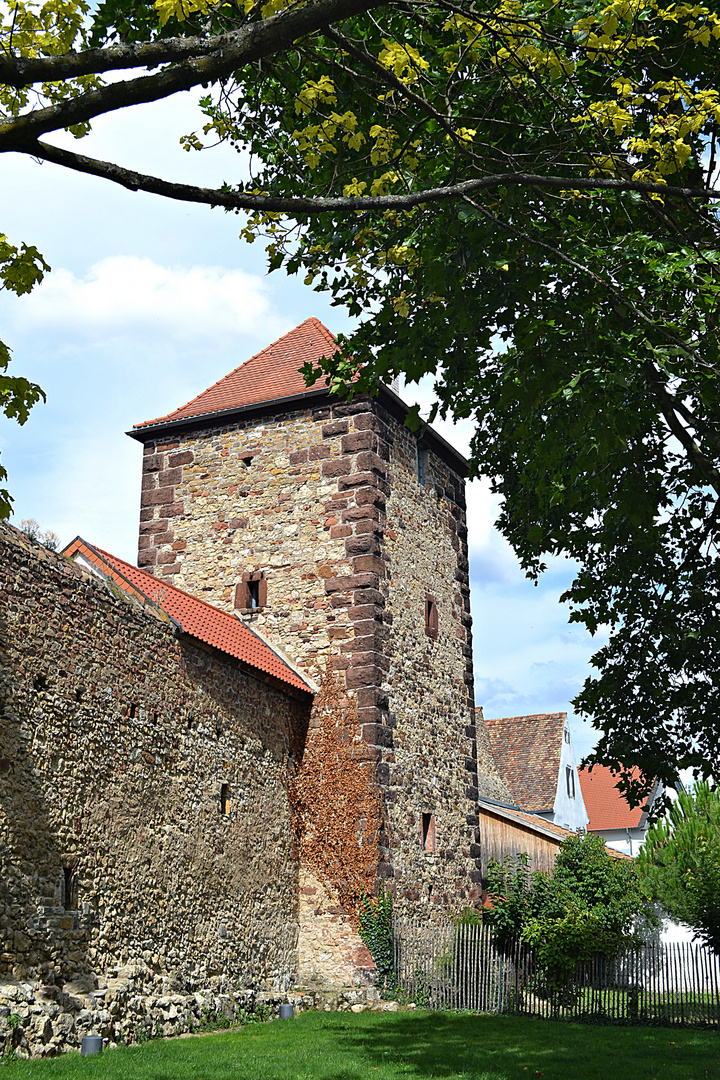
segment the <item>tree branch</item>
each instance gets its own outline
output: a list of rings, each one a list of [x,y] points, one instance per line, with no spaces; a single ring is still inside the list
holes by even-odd
[[[36,83],[77,78],[82,76],[138,67],[150,68],[162,64],[189,60],[232,47],[242,38],[249,27],[244,27],[212,38],[182,37],[162,39],[146,43],[123,44],[47,57],[0,56],[0,83],[20,89]]]
[[[527,232],[502,219],[477,203],[465,194],[463,198],[489,220],[512,234],[541,249],[546,251],[581,273],[590,277],[605,289],[620,304],[628,307],[641,322],[655,330],[669,343],[679,348],[702,369],[716,377],[720,374],[717,368],[703,360],[696,351],[681,338],[656,321],[642,306],[617,287],[590,268],[578,262],[553,245],[535,238]],[[614,184],[622,184],[622,181],[615,181]],[[573,182],[572,187],[578,186]]]
[[[285,49],[297,39],[325,28],[330,24],[387,4],[387,0],[318,0],[313,3],[251,24],[232,34],[218,37],[216,46],[207,54],[184,60],[156,74],[111,84],[57,104],[26,113],[0,124],[0,149],[21,149],[19,143],[59,129],[86,122],[100,115],[126,107],[163,99],[175,93],[218,80],[247,64]],[[153,64],[164,63],[160,47],[154,53]]]
[[[690,459],[718,495],[720,495],[720,472],[702,450],[688,429],[680,422],[676,400],[668,390],[661,377],[652,364],[648,362],[644,365],[647,377],[660,404],[661,411],[672,433],[678,440],[685,450]]]
[[[181,201],[252,211],[283,213],[295,216],[401,209],[456,199],[467,199],[470,194],[480,191],[513,186],[543,188],[551,190],[575,188],[586,190],[636,191],[646,193],[661,191],[667,197],[720,198],[720,190],[680,188],[635,181],[548,176],[526,173],[496,174],[420,191],[376,196],[287,197],[209,188],[174,182],[134,171],[116,164],[92,158],[39,141],[16,141],[4,148],[0,140],[0,152],[13,150],[81,172],[109,180],[132,191],[142,191]],[[618,293],[618,298],[627,303],[627,298]],[[542,247],[543,243],[527,238]],[[556,248],[547,248],[557,255]]]

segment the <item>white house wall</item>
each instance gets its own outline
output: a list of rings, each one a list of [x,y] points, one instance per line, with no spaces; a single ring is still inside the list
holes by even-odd
[[[566,720],[563,737],[560,760],[557,790],[553,810],[553,819],[554,823],[574,831],[586,828],[589,818],[585,806],[580,785],[575,754],[569,726]],[[575,791],[574,798],[568,796],[566,786],[566,770],[569,766],[573,771]]]

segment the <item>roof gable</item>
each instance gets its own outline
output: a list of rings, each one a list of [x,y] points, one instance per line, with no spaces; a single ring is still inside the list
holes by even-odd
[[[532,812],[552,811],[556,799],[566,713],[555,713],[484,720],[497,769],[507,786],[515,802],[525,810]]]
[[[620,772],[613,772],[608,766],[594,765],[591,769],[587,767],[579,770],[580,785],[587,811],[590,819],[587,828],[593,832],[608,830],[635,828],[640,827],[646,808],[642,805],[632,808],[616,786]],[[643,776],[638,768],[627,769],[633,780],[640,780]],[[648,801],[652,801],[652,791]]]
[[[158,607],[187,634],[298,690],[313,694],[311,686],[260,637],[235,615],[225,612],[130,564],[76,537],[61,553],[68,557],[83,556],[103,577],[110,578],[123,592],[149,600]]]
[[[204,416],[306,393],[308,388],[299,370],[307,361],[317,364],[322,357],[332,355],[336,348],[335,337],[318,319],[308,318],[297,327],[245,362],[183,406],[164,416],[134,425],[134,430],[165,423]]]

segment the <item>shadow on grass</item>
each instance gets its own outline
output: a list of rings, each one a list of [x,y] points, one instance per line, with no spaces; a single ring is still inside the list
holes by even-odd
[[[19,1062],[0,1069],[0,1080],[431,1080],[525,1080],[540,1076],[548,1080],[720,1080],[720,1034],[716,1032],[642,1028],[618,1028],[540,1021],[523,1018],[416,1012],[411,1014],[306,1014],[290,1022],[280,1021],[204,1038],[160,1040],[138,1047],[120,1048],[89,1059],[75,1053],[47,1061]]]
[[[513,1080],[541,1075],[550,1080],[573,1078],[580,1080],[712,1080],[720,1079],[720,1032],[596,1026],[536,1020],[518,1017],[478,1016],[440,1013],[391,1016],[366,1016],[361,1029],[350,1024],[335,1025],[336,1046],[345,1048],[350,1059],[361,1051],[375,1077],[401,1075],[418,1080],[428,1077],[451,1080]]]

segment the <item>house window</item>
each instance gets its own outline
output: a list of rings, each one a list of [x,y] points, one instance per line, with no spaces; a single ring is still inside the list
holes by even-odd
[[[263,572],[243,573],[242,580],[236,585],[235,598],[235,609],[250,612],[265,607],[267,603],[267,582]]]
[[[437,640],[438,632],[438,614],[437,605],[434,597],[427,595],[425,602],[425,631],[426,635],[434,640]]]
[[[575,799],[575,780],[574,771],[571,767],[566,767],[566,784],[567,794],[570,799]]]
[[[417,447],[417,476],[418,482],[422,485],[426,485],[427,451],[418,446]]]
[[[570,742],[570,733],[568,728],[564,728],[564,739],[565,743],[569,744]]]
[[[423,851],[434,853],[436,849],[436,835],[435,818],[433,814],[427,813],[422,813],[421,818],[421,842]]]
[[[229,792],[229,784],[221,784],[219,806],[220,814],[224,816],[228,815],[230,807]]]

